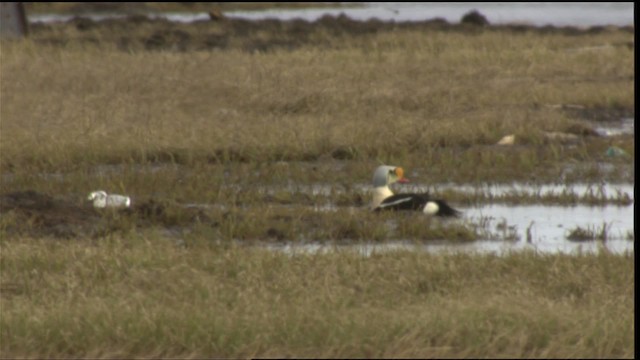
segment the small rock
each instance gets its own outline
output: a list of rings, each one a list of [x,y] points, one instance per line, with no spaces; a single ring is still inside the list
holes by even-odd
[[[511,134],[511,135],[504,136],[497,144],[498,145],[513,145],[515,142],[515,135]]]

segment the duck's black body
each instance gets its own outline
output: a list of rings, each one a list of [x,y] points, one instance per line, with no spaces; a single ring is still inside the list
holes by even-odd
[[[384,211],[388,210],[393,211],[420,211],[432,215],[446,217],[458,217],[461,213],[449,205],[443,200],[437,199],[433,199],[427,194],[405,193],[407,194],[395,194],[385,198],[379,206],[374,209],[374,211]]]
[[[420,211],[429,216],[454,217],[458,217],[462,214],[450,206],[443,200],[431,198],[428,193],[419,194],[415,193],[395,194],[390,190],[389,185],[397,182],[404,183],[410,181],[404,177],[404,171],[401,167],[381,165],[374,172],[372,183],[373,187],[371,209],[374,211]]]

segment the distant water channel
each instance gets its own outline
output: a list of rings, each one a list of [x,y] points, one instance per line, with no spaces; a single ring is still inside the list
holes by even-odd
[[[377,3],[368,3],[363,7],[357,7],[346,9],[314,9],[292,10],[274,10],[247,12],[231,12],[229,16],[250,19],[275,18],[283,20],[297,18],[312,21],[326,14],[337,16],[342,13],[356,20],[367,20],[373,18],[388,21],[420,21],[440,17],[452,23],[458,23],[462,16],[473,9],[477,10],[487,18],[490,23],[499,24],[514,23],[541,26],[548,25],[563,26],[630,25],[634,23],[633,12],[633,3],[611,2],[585,2],[581,3],[565,2],[428,2],[397,2]]]
[[[368,20],[374,18],[385,21],[421,21],[440,17],[451,23],[458,23],[463,15],[472,10],[477,10],[485,16],[491,24],[520,24],[542,26],[546,25],[587,27],[601,25],[629,26],[634,24],[634,3],[628,2],[490,2],[374,2],[372,3],[356,3],[337,8],[291,9],[277,9],[253,11],[233,11],[225,12],[225,16],[232,18],[239,18],[251,20],[272,19],[286,20],[297,19],[314,21],[325,15],[336,16],[344,14],[355,20]],[[194,13],[168,13],[146,14],[151,18],[161,18],[184,23],[210,20],[207,12],[196,12]],[[27,16],[30,22],[43,22],[68,21],[75,15],[31,14]],[[83,14],[82,17],[98,20],[109,18],[120,18],[128,15],[122,14],[102,14]]]

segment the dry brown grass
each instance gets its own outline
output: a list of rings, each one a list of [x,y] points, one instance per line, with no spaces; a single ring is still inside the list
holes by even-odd
[[[466,165],[478,162],[477,154],[507,134],[515,133],[522,144],[542,145],[542,131],[563,131],[576,122],[552,104],[578,104],[594,108],[633,108],[633,52],[622,46],[613,46],[597,51],[572,51],[593,45],[614,44],[633,39],[633,34],[617,31],[589,36],[522,34],[487,32],[471,36],[459,33],[403,31],[336,41],[334,49],[307,46],[298,50],[248,54],[237,50],[206,52],[123,52],[103,47],[71,45],[62,48],[43,46],[27,41],[18,44],[2,43],[2,143],[2,170],[31,166],[44,170],[73,168],[104,163],[126,163],[158,160],[188,163],[228,161],[314,160],[337,153],[355,159],[419,159],[438,168],[457,156]],[[524,153],[524,159],[508,157],[505,166],[521,165],[525,171],[548,167],[562,160],[556,145]],[[569,153],[573,158],[586,155],[589,147],[583,144]],[[488,156],[498,160],[502,155],[489,147]],[[623,140],[623,146],[633,154],[633,142]]]
[[[595,255],[541,255],[528,252],[508,255],[433,255],[401,251],[375,254],[368,257],[348,252],[290,255],[252,248],[191,244],[184,248],[150,233],[126,238],[114,237],[95,242],[21,239],[1,242],[0,340],[2,357],[301,357],[532,357],[573,358],[632,357],[634,352],[633,293],[633,256],[602,253]]]

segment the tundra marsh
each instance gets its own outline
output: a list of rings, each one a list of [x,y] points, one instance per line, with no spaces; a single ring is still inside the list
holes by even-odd
[[[381,163],[401,165],[418,184],[553,183],[633,183],[635,144],[632,134],[601,135],[593,130],[593,124],[613,124],[634,116],[634,31],[627,28],[570,29],[449,25],[438,22],[410,23],[355,22],[344,18],[324,18],[314,23],[230,20],[181,24],[135,18],[97,22],[75,19],[67,23],[33,26],[30,38],[0,45],[0,356],[14,357],[632,357],[634,353],[634,254],[542,254],[531,251],[502,255],[440,254],[394,251],[364,256],[348,252],[289,255],[249,246],[255,241],[387,241],[391,239],[474,241],[487,236],[484,224],[367,213],[370,173]],[[569,190],[561,193],[470,193],[433,189],[454,204],[521,203],[630,206],[634,199],[627,194]],[[133,196],[132,209],[102,213],[83,201],[88,193],[99,188]],[[506,222],[496,229],[507,242],[518,239]],[[609,237],[607,224],[587,231]],[[505,135],[514,135],[514,145],[496,145]],[[607,157],[611,145],[628,155]],[[327,191],[313,190],[318,183]]]

